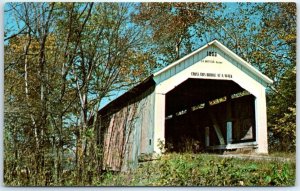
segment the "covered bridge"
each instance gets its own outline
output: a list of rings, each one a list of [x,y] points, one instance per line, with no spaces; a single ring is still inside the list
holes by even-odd
[[[257,153],[268,153],[267,134],[266,101],[265,93],[267,85],[273,83],[270,79],[216,40],[215,40],[155,73],[136,86],[101,109],[98,114],[98,127],[99,140],[103,150],[103,169],[110,170],[124,170],[136,166],[141,156],[149,156],[161,153],[160,145],[163,143],[170,151],[183,151],[189,146],[196,150],[232,150],[244,148],[251,148]]]

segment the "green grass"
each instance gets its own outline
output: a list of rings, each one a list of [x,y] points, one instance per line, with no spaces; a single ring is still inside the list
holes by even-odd
[[[130,172],[113,174],[110,172],[103,174],[101,182],[95,182],[95,186],[177,186],[295,186],[295,162],[289,162],[248,160],[232,158],[222,158],[217,156],[205,154],[192,154],[188,153],[182,154],[177,154],[173,153],[164,155],[158,160],[140,164],[139,168]]]
[[[293,152],[283,152],[285,153],[281,152],[272,152],[268,155],[271,157],[279,157],[288,158],[295,161],[296,159],[296,154]]]

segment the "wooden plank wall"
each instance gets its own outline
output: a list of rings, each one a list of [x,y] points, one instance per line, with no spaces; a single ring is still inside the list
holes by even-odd
[[[149,90],[143,94],[141,99],[129,104],[118,111],[112,114],[107,118],[107,122],[102,124],[105,126],[100,128],[104,129],[103,146],[103,169],[106,170],[121,171],[125,171],[129,168],[133,168],[137,166],[138,162],[138,156],[142,153],[153,153],[153,146],[154,114],[153,110],[154,104],[154,94],[153,92],[149,94]]]

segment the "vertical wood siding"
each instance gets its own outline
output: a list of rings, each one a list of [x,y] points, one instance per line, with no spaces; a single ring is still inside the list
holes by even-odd
[[[154,95],[153,90],[149,89],[140,96],[139,95],[140,99],[135,100],[119,110],[108,116],[100,129],[104,129],[103,146],[103,169],[106,170],[120,171],[125,171],[129,168],[133,168],[137,166],[138,162],[138,156],[143,153],[149,154],[153,152],[153,131],[154,111],[153,113]]]

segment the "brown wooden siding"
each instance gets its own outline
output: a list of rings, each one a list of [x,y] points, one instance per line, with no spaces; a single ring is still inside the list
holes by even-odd
[[[124,171],[129,168],[137,166],[138,156],[142,153],[153,153],[153,144],[154,114],[153,110],[154,100],[154,94],[153,92],[154,88],[153,86],[139,96],[134,98],[134,101],[128,99],[128,104],[117,111],[111,113],[107,113],[106,116],[102,116],[100,120],[102,120],[101,125],[99,129],[102,129],[103,135],[103,170]]]

